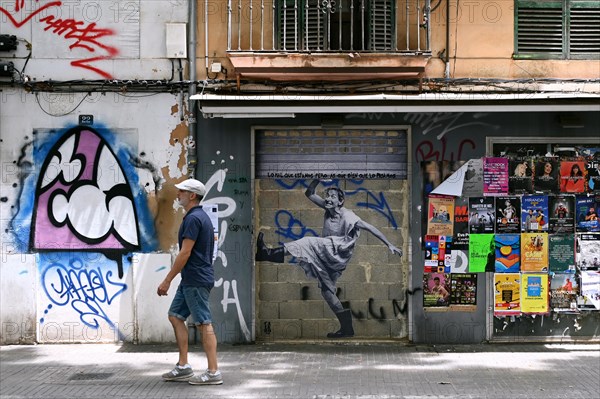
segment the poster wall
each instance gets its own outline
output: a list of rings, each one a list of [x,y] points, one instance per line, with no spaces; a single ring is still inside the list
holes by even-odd
[[[558,156],[522,157],[485,157],[477,162],[469,161],[467,165],[470,179],[477,181],[480,185],[466,184],[466,175],[462,195],[451,197],[435,189],[429,199],[427,234],[424,245],[431,257],[437,251],[438,257],[425,265],[424,290],[431,290],[430,281],[435,272],[444,276],[440,281],[449,281],[450,305],[468,303],[468,296],[463,294],[467,279],[464,275],[475,276],[480,273],[494,272],[494,315],[500,317],[524,314],[546,314],[550,312],[577,313],[582,309],[600,311],[600,297],[596,274],[600,274],[600,221],[596,213],[600,205],[600,187],[596,179],[589,176],[588,163],[585,159],[562,159]],[[447,302],[439,303],[430,296],[425,307],[448,306]],[[444,234],[443,241],[450,244],[442,248],[438,239],[432,233]]]

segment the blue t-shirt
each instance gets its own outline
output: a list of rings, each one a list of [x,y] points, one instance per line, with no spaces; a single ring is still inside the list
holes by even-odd
[[[191,239],[195,242],[188,260],[181,272],[181,285],[190,286],[214,287],[214,270],[212,264],[214,249],[214,233],[213,226],[209,217],[200,205],[189,210],[185,215],[179,230],[178,236],[179,248],[181,249],[184,238]]]

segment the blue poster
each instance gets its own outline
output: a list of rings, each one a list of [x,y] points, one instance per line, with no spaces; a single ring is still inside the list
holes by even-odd
[[[600,195],[578,195],[576,198],[576,230],[579,232],[596,232],[600,231],[600,222],[598,218],[598,207],[600,204]]]
[[[533,297],[540,297],[541,295],[541,286],[542,282],[541,277],[537,276],[528,276],[527,280],[526,278],[527,284],[527,292],[528,296]]]
[[[526,195],[522,197],[522,209],[521,213],[522,231],[526,232],[537,231],[548,231],[549,222],[548,221],[548,196],[544,195]]]

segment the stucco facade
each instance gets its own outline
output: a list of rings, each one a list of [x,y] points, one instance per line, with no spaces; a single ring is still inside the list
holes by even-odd
[[[319,294],[317,284],[298,269],[293,260],[282,264],[254,261],[257,232],[264,231],[269,245],[278,245],[310,232],[319,235],[323,219],[303,194],[311,178],[310,163],[302,163],[303,143],[285,142],[297,153],[280,153],[280,168],[272,177],[257,175],[261,166],[259,130],[338,132],[338,139],[313,148],[334,149],[341,162],[339,137],[351,144],[353,132],[403,131],[406,144],[390,164],[404,172],[387,178],[369,177],[371,154],[360,178],[337,164],[323,169],[325,183],[345,190],[349,206],[403,250],[403,257],[392,256],[382,242],[365,232],[358,241],[354,257],[339,281],[339,299],[352,310],[357,339],[408,339],[418,342],[480,343],[499,334],[485,307],[489,302],[486,276],[478,279],[478,308],[467,312],[424,312],[419,288],[422,282],[421,213],[423,207],[421,161],[462,161],[489,155],[488,138],[537,138],[551,143],[573,137],[594,141],[600,116],[600,74],[597,54],[585,59],[520,59],[515,56],[515,2],[408,2],[408,10],[397,2],[353,2],[354,6],[398,4],[381,24],[398,27],[393,46],[388,45],[389,32],[383,32],[384,51],[295,51],[278,48],[287,38],[275,24],[298,4],[313,6],[313,2],[287,1],[290,10],[273,7],[273,1],[180,1],[42,2],[25,0],[0,3],[0,38],[16,41],[0,49],[0,124],[2,171],[0,203],[0,307],[2,344],[72,342],[174,342],[166,313],[170,299],[156,296],[156,287],[166,273],[177,250],[177,230],[183,215],[173,184],[193,175],[207,184],[206,206],[218,206],[218,255],[214,266],[217,278],[211,301],[219,341],[236,343],[280,339],[322,339],[338,322]],[[528,323],[535,324],[535,339],[557,336],[560,327],[525,318],[512,324],[506,339],[523,339]],[[597,317],[583,321],[585,337],[599,334],[587,329]],[[328,23],[343,30],[333,9],[324,8],[333,15]],[[277,174],[290,170],[300,174],[292,178]],[[580,319],[567,319],[572,330]],[[368,148],[376,139],[355,146]]]

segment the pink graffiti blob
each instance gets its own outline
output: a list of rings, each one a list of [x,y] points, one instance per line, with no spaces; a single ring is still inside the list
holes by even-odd
[[[32,248],[39,250],[131,250],[139,248],[139,233],[133,195],[122,168],[107,142],[90,128],[78,127],[69,130],[49,152],[40,172],[36,190],[36,204],[32,230]]]

